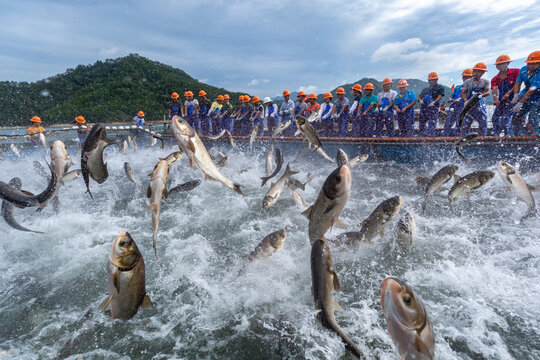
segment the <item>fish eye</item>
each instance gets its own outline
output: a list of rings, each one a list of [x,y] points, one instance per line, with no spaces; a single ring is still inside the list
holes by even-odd
[[[406,305],[411,305],[412,299],[412,298],[409,294],[405,294],[403,297],[403,301],[404,301]]]
[[[119,242],[119,246],[124,247],[128,245],[128,242],[124,240],[123,240]]]

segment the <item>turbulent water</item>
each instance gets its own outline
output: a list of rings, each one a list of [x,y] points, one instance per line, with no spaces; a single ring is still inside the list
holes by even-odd
[[[57,215],[50,206],[38,214],[33,209],[15,210],[19,223],[46,234],[22,233],[1,223],[0,266],[0,359],[43,359],[56,357],[63,348],[63,355],[86,359],[352,359],[340,339],[317,322],[311,293],[310,248],[305,220],[287,188],[274,207],[262,212],[262,199],[269,187],[259,187],[264,170],[265,147],[260,147],[256,153],[228,152],[231,158],[223,173],[245,187],[246,197],[239,196],[219,183],[206,181],[190,192],[173,194],[163,202],[156,258],[152,251],[151,215],[146,209],[148,176],[158,159],[175,150],[153,148],[122,154],[110,149],[105,154],[110,176],[104,184],[90,183],[94,201],[86,194],[82,178],[60,188],[60,211]],[[446,198],[448,184],[432,198],[425,215],[419,214],[424,192],[414,183],[413,176],[433,174],[446,163],[419,166],[368,162],[352,170],[353,186],[342,219],[353,230],[383,199],[400,194],[404,199],[402,210],[414,212],[417,225],[416,238],[409,255],[396,256],[392,249],[393,223],[383,237],[354,249],[333,249],[333,261],[342,286],[335,298],[345,310],[335,313],[339,323],[370,359],[397,359],[397,354],[389,336],[381,309],[379,287],[385,276],[395,276],[409,283],[423,300],[435,330],[437,359],[540,359],[540,248],[538,244],[540,224],[537,217],[518,224],[527,207],[506,191],[498,174],[489,184],[473,192],[470,199],[458,198],[455,217],[450,214]],[[95,310],[107,293],[106,261],[115,237],[124,230],[130,232],[145,258],[147,291],[156,309],[139,311],[130,321],[112,320]],[[36,153],[20,160],[6,159],[0,163],[0,181],[8,182],[13,175],[23,178],[23,188],[35,192],[45,189],[47,180],[33,173],[32,162],[43,158]],[[319,157],[308,157],[290,165],[301,181],[310,172],[315,178],[300,195],[311,204],[334,165]],[[245,275],[237,276],[246,261],[242,256],[252,251],[265,235],[284,227],[288,231],[284,248],[268,259],[250,264]],[[170,170],[169,187],[202,177],[198,170],[190,168],[184,157]],[[125,160],[131,164],[139,184],[130,184],[122,167]],[[461,175],[478,169],[459,164]],[[534,174],[524,174],[529,183],[540,182]],[[286,161],[292,161],[296,154],[285,151]],[[333,229],[327,236],[334,237],[344,230]],[[495,163],[486,166],[495,171]]]

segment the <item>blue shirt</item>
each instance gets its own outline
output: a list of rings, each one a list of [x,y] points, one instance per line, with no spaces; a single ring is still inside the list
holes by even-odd
[[[536,87],[536,90],[527,101],[534,102],[540,101],[540,68],[535,71],[537,72],[531,73],[527,70],[526,66],[523,66],[520,71],[516,82],[522,82],[526,87],[519,93],[519,97],[522,98],[528,90],[532,87]]]
[[[133,119],[133,122],[134,120],[136,126],[141,127],[143,126],[144,122],[145,122],[144,117],[140,118],[139,116],[135,116]]]
[[[368,97],[364,96],[360,99],[360,103],[362,106],[362,112],[366,111],[366,110],[372,103],[377,104],[378,100],[377,96],[373,94],[372,95]],[[376,107],[375,105],[368,113],[369,114],[373,113],[375,111]]]
[[[415,94],[412,90],[406,90],[404,94],[400,93],[395,97],[394,101],[394,105],[395,105],[401,110],[412,102],[417,100],[417,98]],[[407,111],[407,112],[411,111],[411,112],[415,110],[411,106]]]
[[[457,85],[459,86],[455,86],[454,90],[451,95],[451,98],[455,100],[455,99],[459,99],[458,102],[464,103],[463,99],[461,99],[461,91],[462,85]]]

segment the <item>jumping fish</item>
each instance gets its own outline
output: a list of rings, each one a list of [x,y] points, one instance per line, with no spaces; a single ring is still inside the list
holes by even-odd
[[[249,150],[251,151],[253,147],[252,148],[253,143],[255,140],[257,133],[259,129],[259,125],[255,125],[252,130],[250,134],[249,141]]]
[[[357,345],[346,335],[337,322],[333,311],[342,309],[337,303],[334,298],[334,291],[340,291],[340,284],[334,267],[330,249],[328,242],[324,238],[314,240],[312,246],[310,259],[312,279],[312,295],[313,295],[316,309],[320,310],[317,316],[323,326],[333,331],[338,334],[345,344],[347,349],[353,353],[356,357],[365,359],[365,357]]]
[[[128,162],[124,162],[124,166],[123,164],[124,170],[127,176],[132,183],[136,183],[136,181],[134,177],[133,170],[131,166]]]
[[[302,214],[306,216],[309,220],[308,232],[311,244],[318,239],[322,238],[326,233],[335,223],[342,227],[347,228],[339,218],[340,215],[348,200],[352,182],[350,170],[347,165],[343,165],[336,169],[327,177],[317,198],[314,204],[305,210]]]
[[[70,182],[81,176],[82,172],[82,170],[80,169],[75,169],[64,174],[62,178],[62,182],[65,184]]]
[[[463,121],[469,111],[480,101],[481,97],[480,98],[480,93],[475,93],[470,99],[466,101],[462,110],[460,114],[459,120],[458,129],[462,128]]]
[[[305,191],[305,187],[313,178],[312,174],[308,174],[304,183],[297,179],[292,177],[289,177],[287,181],[287,186],[290,190],[294,191],[298,189]]]
[[[401,216],[397,223],[395,231],[397,245],[402,249],[408,249],[412,245],[414,238],[414,234],[416,227],[415,220],[413,214],[409,212],[405,212],[404,216]]]
[[[63,178],[64,174],[68,171],[71,164],[72,164],[72,160],[66,149],[65,145],[61,140],[57,140],[52,143],[51,148],[50,154],[51,160],[51,166],[53,170],[56,174],[60,180],[60,183],[63,184]]]
[[[126,140],[124,140],[118,145],[120,153],[124,153],[126,152],[128,148],[128,144]]]
[[[289,164],[287,164],[286,169],[284,173],[276,183],[272,183],[270,188],[266,194],[263,199],[263,204],[262,208],[267,209],[273,205],[277,200],[282,193],[285,187],[287,180],[290,176],[298,173],[290,169]]]
[[[157,142],[157,138],[152,136],[150,142],[150,144],[146,147],[150,148],[154,146]]]
[[[476,132],[473,132],[466,135],[455,143],[455,149],[459,157],[467,164],[468,164],[468,159],[463,155],[461,151],[461,147],[471,142],[479,136]]]
[[[229,160],[229,156],[227,156],[221,152],[218,152],[218,156],[221,157],[217,160],[216,165],[219,167],[225,167]]]
[[[349,161],[349,166],[351,169],[356,167],[360,164],[366,161],[369,157],[369,155],[367,154],[363,154],[355,157]]]
[[[322,144],[320,140],[311,126],[307,119],[302,116],[296,116],[295,119],[296,126],[305,139],[311,144],[315,146],[316,149],[322,147]]]
[[[226,132],[227,141],[232,148],[236,147],[235,146],[235,144],[233,138],[231,134],[227,129]]]
[[[15,218],[13,213],[14,209],[14,205],[3,199],[1,207],[1,214],[7,224],[13,228],[17,230],[28,232],[43,233],[39,231],[36,231],[28,229],[19,224]],[[18,190],[21,190],[22,182],[20,178],[16,177],[9,181],[9,185],[13,187]]]
[[[43,133],[41,131],[38,136],[38,140],[41,146],[45,153],[48,154],[48,150],[49,150],[47,146],[45,137]]]
[[[267,155],[265,159],[265,176],[268,177],[272,172],[273,167],[273,163],[274,147],[272,143],[268,149]]]
[[[21,155],[16,145],[12,143],[11,145],[10,143],[10,148],[15,155],[16,155],[18,159],[22,156]]]
[[[304,201],[300,195],[300,194],[295,191],[292,191],[292,196],[295,203],[300,210],[305,211],[308,207],[308,206]]]
[[[341,149],[338,149],[335,162],[336,162],[338,166],[347,165],[352,169],[353,168],[366,161],[369,157],[369,155],[367,154],[358,155],[349,161],[347,154]]]
[[[156,165],[153,171],[150,183],[147,190],[147,196],[149,199],[150,203],[147,207],[147,209],[152,211],[153,242],[153,247],[156,257],[157,257],[156,243],[160,217],[160,210],[162,197],[168,198],[168,194],[166,184],[168,176],[169,166],[166,160],[160,160]]]
[[[291,125],[291,120],[287,120],[286,122],[282,123],[278,126],[274,128],[271,138],[273,138],[280,134]]]
[[[218,181],[239,194],[243,195],[240,185],[225,177],[219,170],[210,157],[204,145],[197,134],[189,124],[183,119],[175,115],[172,119],[172,124],[171,128],[177,140],[179,147],[188,157],[191,165],[195,164],[205,175],[205,179]]]
[[[266,259],[278,250],[282,248],[286,239],[286,233],[285,229],[280,229],[266,236],[250,254],[246,255],[246,257],[249,261],[260,260]]]
[[[138,147],[135,140],[129,135],[128,136],[128,140],[130,147],[134,150],[132,151],[137,151],[138,149]]]
[[[167,161],[168,165],[170,166],[179,161],[183,154],[183,152],[181,151],[177,151],[170,154],[165,158],[160,158],[160,160],[164,160]]]
[[[191,190],[195,188],[200,185],[201,181],[202,180],[192,180],[185,183],[176,186],[172,188],[168,191],[169,196],[170,195],[177,192],[186,192]]]
[[[431,323],[423,303],[419,296],[408,286],[396,278],[388,277],[382,283],[380,291],[381,297],[381,306],[386,319],[388,332],[400,355],[401,359],[424,359],[433,360],[435,353],[435,341]]]
[[[261,186],[262,188],[266,183],[267,181],[278,174],[281,169],[283,162],[283,156],[280,148],[279,147],[275,147],[275,154],[276,168],[275,168],[273,173],[268,176],[264,177],[261,177],[262,181]]]
[[[211,136],[207,138],[213,140],[217,140],[219,139],[226,134],[227,130],[225,129],[224,129],[216,136]]]
[[[102,301],[97,310],[104,311],[110,307],[111,317],[126,320],[132,318],[137,312],[140,307],[144,309],[152,309],[153,305],[150,299],[146,293],[145,284],[145,266],[143,258],[135,242],[128,232],[122,232],[114,241],[112,249],[107,262],[108,285],[109,295]]]
[[[327,160],[334,163],[335,161],[334,159],[330,158],[326,152],[325,152],[323,148],[319,147],[316,150],[317,153]]]
[[[494,174],[492,171],[476,171],[461,178],[453,185],[448,194],[448,198],[452,214],[454,214],[452,203],[454,201],[461,195],[466,194],[469,199],[471,191],[480,187],[488,182],[493,178]]]
[[[447,182],[452,179],[458,169],[458,165],[450,164],[452,165],[447,165],[440,169],[437,173],[433,175],[428,184],[426,188],[425,195],[425,199],[422,206],[422,213],[424,213],[427,206],[427,202],[432,196],[435,191],[440,191],[441,187]]]
[[[509,184],[511,188],[517,195],[519,200],[523,201],[528,207],[527,211],[520,220],[522,221],[529,217],[534,216],[537,212],[534,198],[531,192],[530,186],[525,182],[521,176],[512,166],[502,160],[498,162],[498,170],[499,174],[503,180]]]

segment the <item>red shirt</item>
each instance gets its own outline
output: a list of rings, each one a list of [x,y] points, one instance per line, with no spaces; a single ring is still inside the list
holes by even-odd
[[[506,78],[504,80],[500,79],[499,74],[498,74],[492,78],[491,83],[491,88],[496,87],[500,90],[503,81],[505,81],[511,86],[509,87],[513,87],[516,82],[518,75],[520,70],[515,68],[509,68],[507,74]]]
[[[311,104],[307,106],[306,115],[306,117],[309,117],[312,112],[320,109],[320,104],[319,104],[315,102],[312,106]]]

